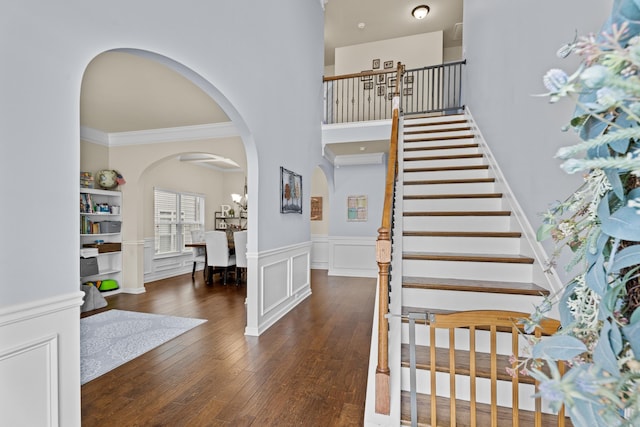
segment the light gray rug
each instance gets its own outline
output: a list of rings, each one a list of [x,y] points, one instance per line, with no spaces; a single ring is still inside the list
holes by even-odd
[[[180,335],[207,320],[201,319],[177,317],[111,309],[94,315],[80,319],[81,375],[81,385],[86,383],[160,345]]]

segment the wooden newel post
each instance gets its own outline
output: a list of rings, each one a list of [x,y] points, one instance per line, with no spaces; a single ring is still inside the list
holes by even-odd
[[[391,260],[391,249],[390,230],[386,228],[382,227],[378,229],[379,234],[376,243],[376,258],[379,268],[379,292],[378,337],[378,361],[376,369],[376,383],[375,406],[375,412],[388,415],[390,412],[390,372],[388,364],[388,320],[386,316],[388,312],[389,273]]]

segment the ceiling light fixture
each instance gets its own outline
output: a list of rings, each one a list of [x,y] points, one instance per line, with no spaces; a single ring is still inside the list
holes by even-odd
[[[427,16],[430,11],[430,10],[429,6],[425,5],[419,5],[413,9],[411,13],[413,17],[419,20],[423,19]]]

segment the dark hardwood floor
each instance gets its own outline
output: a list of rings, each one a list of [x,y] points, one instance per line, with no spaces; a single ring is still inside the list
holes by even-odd
[[[118,294],[108,298],[108,308],[84,314],[89,315],[109,308],[207,319],[207,322],[82,386],[82,423],[85,427],[106,426],[362,426],[376,279],[329,277],[324,270],[312,270],[312,295],[259,337],[244,336],[246,319],[244,302],[246,291],[244,284],[222,286],[220,279],[207,286],[200,272],[193,281],[190,274],[146,284],[147,293],[138,295]]]

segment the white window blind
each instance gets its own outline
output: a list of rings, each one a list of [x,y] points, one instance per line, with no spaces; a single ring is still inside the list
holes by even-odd
[[[177,192],[155,188],[154,193],[154,214],[155,236],[155,254],[159,255],[175,253],[179,253],[185,250],[184,244],[191,242],[191,230],[204,229],[204,197],[196,194]]]

